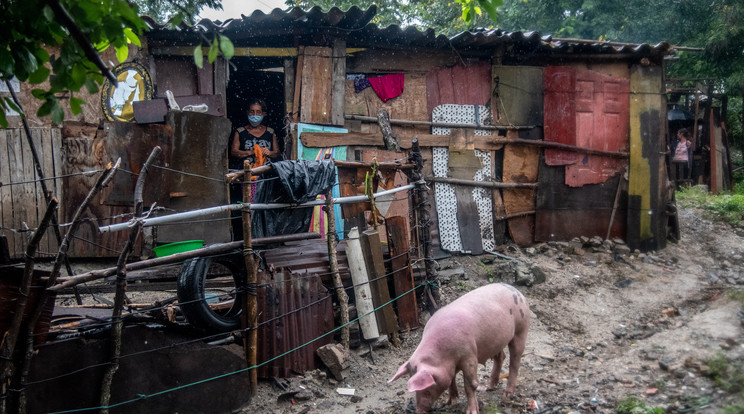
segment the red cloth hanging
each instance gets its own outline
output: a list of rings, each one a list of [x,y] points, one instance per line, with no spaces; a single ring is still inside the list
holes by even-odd
[[[378,77],[368,78],[369,81],[373,89],[381,100],[385,102],[402,94],[404,87],[404,74],[391,74]]]

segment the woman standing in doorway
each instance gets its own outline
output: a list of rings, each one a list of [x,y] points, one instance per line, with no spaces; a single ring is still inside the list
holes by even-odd
[[[249,102],[249,106],[247,112],[249,124],[236,130],[231,141],[230,154],[234,159],[240,161],[240,165],[235,164],[235,168],[243,169],[243,161],[248,160],[252,166],[256,166],[256,160],[276,157],[279,152],[277,138],[274,130],[264,125],[263,122],[266,106],[263,100],[259,99],[255,99]],[[255,155],[259,151],[258,157]]]
[[[247,112],[249,124],[238,128],[233,135],[230,144],[230,169],[243,169],[244,161],[248,160],[253,168],[262,165],[270,158],[278,157],[279,151],[277,139],[273,129],[263,125],[266,105],[262,99],[250,100]],[[242,219],[242,212],[234,209],[231,214],[233,240],[243,240]],[[230,203],[234,204],[242,201],[242,184],[231,184],[230,189]]]

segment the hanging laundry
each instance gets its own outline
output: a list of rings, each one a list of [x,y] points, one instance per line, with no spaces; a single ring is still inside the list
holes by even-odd
[[[373,78],[368,78],[369,83],[380,99],[385,102],[402,94],[404,89],[404,74],[391,74]]]
[[[357,93],[363,92],[362,91],[367,88],[372,86],[367,78],[356,78],[358,79],[354,79],[354,83],[355,91]]]

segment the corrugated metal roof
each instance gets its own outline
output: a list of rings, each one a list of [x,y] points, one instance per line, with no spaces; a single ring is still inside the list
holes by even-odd
[[[475,29],[459,33],[450,37],[436,34],[432,28],[423,30],[412,26],[404,27],[393,25],[383,28],[371,22],[377,11],[376,5],[364,10],[354,6],[345,11],[335,7],[325,12],[317,6],[307,11],[300,8],[274,9],[269,15],[259,11],[222,22],[204,19],[192,26],[181,24],[175,29],[169,29],[167,24],[160,24],[145,16],[151,29],[147,35],[150,39],[184,44],[200,42],[203,32],[216,31],[229,37],[236,46],[255,45],[293,47],[298,40],[308,45],[317,40],[314,36],[324,34],[345,38],[349,47],[371,47],[394,48],[417,47],[425,48],[467,50],[489,49],[501,45],[514,46],[516,50],[548,54],[632,54],[638,56],[666,54],[673,49],[668,43],[662,42],[655,45],[643,44],[629,44],[577,39],[554,39],[534,31],[520,32],[511,32],[498,29]]]

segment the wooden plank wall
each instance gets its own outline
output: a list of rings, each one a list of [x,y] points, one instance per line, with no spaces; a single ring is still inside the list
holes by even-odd
[[[0,193],[0,231],[7,236],[11,257],[17,259],[22,257],[28,239],[32,233],[23,230],[36,228],[46,210],[46,200],[41,188],[29,144],[23,128],[0,130]],[[48,190],[60,199],[62,179],[53,179],[61,174],[61,133],[59,128],[32,128],[32,137],[42,168]],[[39,247],[39,253],[55,254],[58,248],[56,239],[50,231],[43,238]]]

